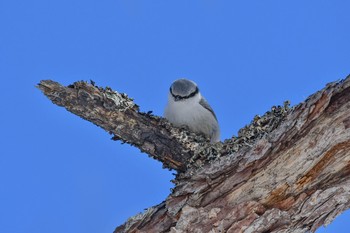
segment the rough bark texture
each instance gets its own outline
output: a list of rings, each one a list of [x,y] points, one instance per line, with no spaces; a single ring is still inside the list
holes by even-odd
[[[274,107],[262,117],[256,116],[251,124],[242,129],[237,137],[212,145],[199,135],[195,135],[184,130],[175,128],[161,118],[139,112],[137,106],[125,95],[82,82],[66,87],[51,81],[42,81],[38,87],[55,103],[103,128],[114,135],[114,139],[119,139],[134,145],[154,158],[162,161],[165,166],[177,170],[178,174],[175,180],[175,188],[165,201],[130,219],[124,224],[116,228],[115,232],[199,232],[303,232],[314,231],[323,224],[328,224],[340,213],[350,207],[350,76],[344,80],[328,84],[324,89],[314,94],[302,103],[290,109],[287,105]]]
[[[205,139],[192,133],[174,128],[166,121],[160,117],[152,116],[151,113],[143,113],[139,112],[139,107],[125,94],[116,92],[107,87],[105,89],[97,87],[92,82],[91,84],[81,81],[65,87],[56,82],[50,80],[40,81],[38,88],[49,98],[56,104],[64,107],[69,111],[89,121],[102,128],[113,135],[113,140],[122,140],[123,142],[131,144],[163,163],[165,167],[181,171],[186,169],[186,162],[201,145],[205,143]]]

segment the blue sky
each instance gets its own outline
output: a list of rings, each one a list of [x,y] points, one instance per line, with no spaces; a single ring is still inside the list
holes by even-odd
[[[0,4],[0,73],[2,88],[0,95],[2,101],[0,163],[0,232],[14,233],[25,232],[73,232],[111,232],[128,218],[150,206],[160,203],[170,193],[172,172],[162,169],[160,163],[152,160],[135,148],[112,141],[107,133],[90,123],[52,104],[34,86],[42,79],[52,79],[67,85],[78,80],[94,80],[99,86],[109,86],[116,90],[129,94],[144,112],[151,110],[158,115],[162,115],[169,86],[176,78],[184,77],[194,80],[215,111],[221,127],[222,139],[229,138],[252,119],[255,114],[262,114],[273,105],[282,104],[284,100],[291,100],[292,104],[297,104],[329,82],[346,77],[350,72],[350,2],[346,0],[274,1],[216,1],[212,0],[190,1],[167,1],[163,0],[147,1],[130,0],[126,1],[57,0],[53,1],[35,0],[31,1],[3,0]],[[350,212],[346,212],[335,220],[333,224],[317,232],[348,232]]]

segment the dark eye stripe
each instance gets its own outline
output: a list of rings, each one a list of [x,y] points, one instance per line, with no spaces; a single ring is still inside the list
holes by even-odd
[[[176,95],[172,92],[172,88],[170,86],[170,92],[175,99],[176,101],[184,99],[187,99],[196,95],[199,91],[198,87],[196,87],[195,91],[190,94],[191,95],[183,96]]]

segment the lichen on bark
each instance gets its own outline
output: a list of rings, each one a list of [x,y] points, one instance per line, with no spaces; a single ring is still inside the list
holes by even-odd
[[[124,224],[116,228],[115,232],[296,232],[314,231],[323,224],[328,224],[340,213],[350,207],[350,76],[343,80],[327,84],[325,88],[312,95],[303,102],[290,108],[288,101],[281,106],[275,106],[263,116],[256,116],[251,123],[239,131],[238,135],[219,143],[211,144],[202,136],[174,127],[163,118],[140,112],[138,106],[126,95],[113,91],[109,88],[98,88],[94,83],[78,82],[66,87],[49,80],[43,81],[37,86],[54,103],[63,107],[102,128],[113,135],[113,139],[122,141],[133,145],[150,156],[162,162],[166,168],[176,170],[175,187],[163,203],[153,207],[141,214],[131,218]]]

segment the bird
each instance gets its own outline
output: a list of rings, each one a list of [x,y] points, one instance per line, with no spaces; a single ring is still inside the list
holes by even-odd
[[[220,130],[217,118],[213,110],[204,97],[202,96],[196,83],[188,79],[182,79],[175,80],[170,87],[168,97],[168,101],[164,111],[164,117],[172,124],[177,127],[188,127],[189,130],[193,132],[202,134],[205,136],[213,143],[220,141]]]

